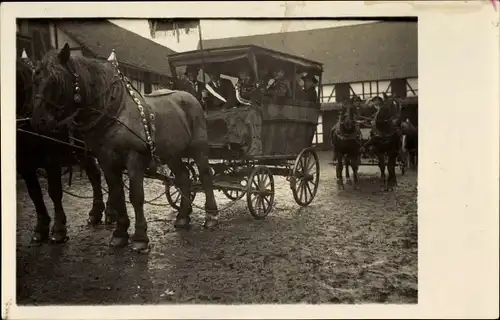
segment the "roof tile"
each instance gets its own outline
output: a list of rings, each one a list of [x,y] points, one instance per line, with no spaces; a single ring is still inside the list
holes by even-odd
[[[106,20],[63,20],[57,23],[57,27],[69,35],[76,41],[96,55],[98,58],[107,59],[114,48],[116,52],[118,62],[126,64],[161,75],[171,76],[172,75],[168,62],[168,55],[176,52],[168,48],[141,36],[133,32],[120,27]]]
[[[323,83],[335,83],[382,80],[402,78],[418,77],[418,39],[416,22],[379,22],[331,28],[318,29],[294,32],[269,34],[230,38],[203,40],[203,48],[211,48],[241,45],[256,45],[318,61],[324,64]]]

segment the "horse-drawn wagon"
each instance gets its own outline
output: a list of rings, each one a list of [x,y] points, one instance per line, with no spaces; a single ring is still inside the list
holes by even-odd
[[[320,167],[318,157],[312,146],[313,137],[317,126],[320,109],[319,99],[308,101],[298,98],[301,90],[294,76],[303,73],[318,76],[320,83],[323,68],[321,63],[255,46],[238,46],[179,53],[168,56],[173,73],[180,78],[182,69],[196,66],[204,72],[198,76],[208,82],[205,70],[216,68],[221,76],[236,84],[240,72],[245,69],[250,72],[254,90],[248,100],[239,99],[232,107],[216,110],[206,109],[208,136],[210,148],[210,164],[214,180],[214,189],[222,191],[230,200],[237,200],[247,196],[247,205],[251,214],[258,220],[267,216],[273,207],[275,193],[274,176],[284,176],[289,182],[294,199],[300,206],[307,206],[314,198],[318,189]],[[289,97],[276,98],[266,95],[265,66],[279,67],[291,81],[291,93]],[[191,199],[202,189],[193,161],[185,161],[191,174],[192,180]],[[172,207],[178,207],[180,199],[179,190],[171,183],[167,188],[167,198]]]

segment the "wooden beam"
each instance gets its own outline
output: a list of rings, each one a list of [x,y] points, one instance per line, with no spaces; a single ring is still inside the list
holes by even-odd
[[[417,95],[415,91],[413,89],[408,81],[408,79],[405,79],[406,84],[410,89],[412,93],[416,96]]]

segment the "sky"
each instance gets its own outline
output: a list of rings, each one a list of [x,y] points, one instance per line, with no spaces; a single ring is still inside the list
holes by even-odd
[[[286,32],[335,27],[364,23],[370,23],[370,21],[349,21],[327,20],[306,20],[302,19],[292,20],[225,20],[201,20],[201,30],[203,39],[211,39],[224,38],[282,32]],[[188,51],[197,49],[199,37],[198,30],[193,30],[187,35],[181,32],[179,42],[171,33],[158,32],[155,39],[151,38],[147,19],[110,19],[109,21],[149,39],[170,48],[175,51],[180,52]]]

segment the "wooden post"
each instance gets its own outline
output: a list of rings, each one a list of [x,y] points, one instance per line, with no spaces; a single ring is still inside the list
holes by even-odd
[[[204,63],[203,54],[202,34],[201,27],[201,18],[198,23],[199,38],[200,46],[200,50],[202,61],[202,72],[203,82],[206,83]]]

